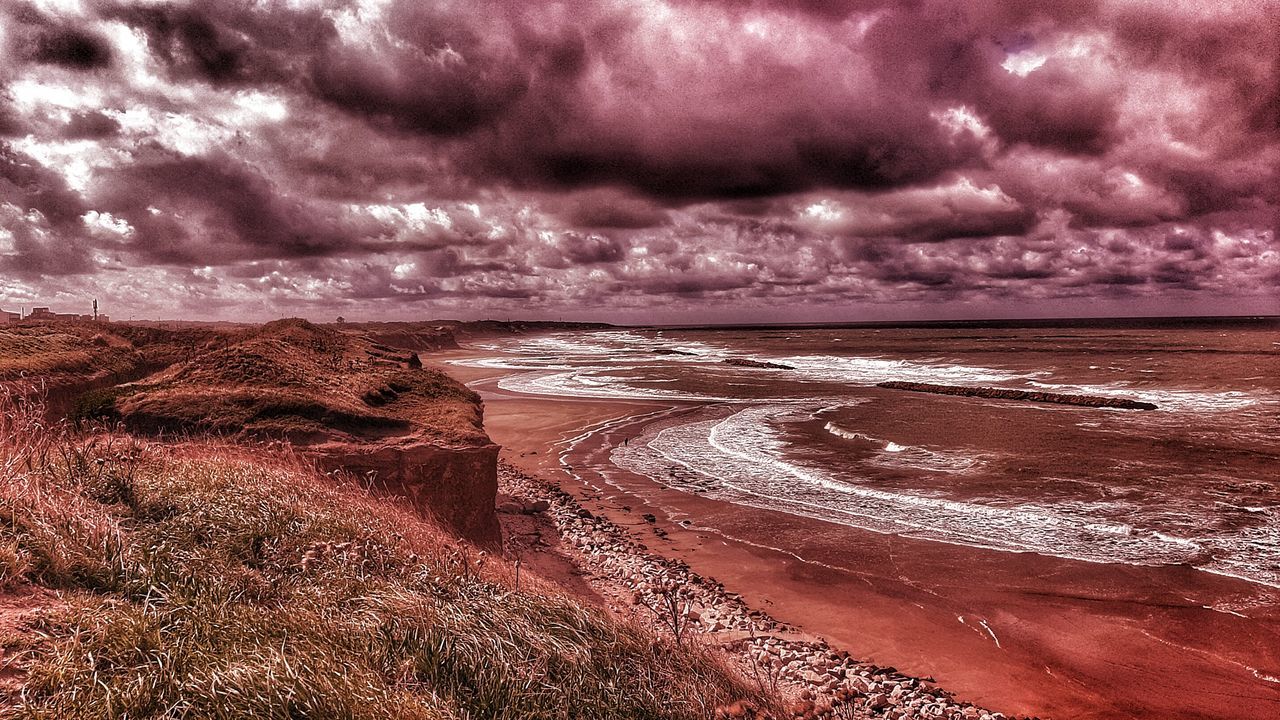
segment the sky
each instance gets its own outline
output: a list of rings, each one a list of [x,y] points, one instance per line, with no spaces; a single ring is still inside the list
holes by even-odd
[[[86,313],[93,298],[113,317],[260,320],[289,316],[330,319],[524,318],[651,322],[769,322],[1280,313],[1280,1],[906,2],[795,0],[624,0],[568,1],[288,0],[166,2],[5,0],[0,15],[0,308],[39,305]]]

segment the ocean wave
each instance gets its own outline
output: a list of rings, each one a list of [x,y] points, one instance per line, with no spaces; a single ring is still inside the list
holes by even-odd
[[[1260,402],[1260,398],[1254,394],[1242,391],[1210,391],[1135,387],[1121,383],[1102,385],[1050,383],[1031,380],[1030,385],[1053,392],[1114,397],[1118,396],[1153,403],[1159,410],[1181,412],[1221,412],[1236,411],[1254,406]]]
[[[939,357],[917,360],[880,357],[802,354],[761,357],[765,361],[790,365],[786,377],[805,382],[868,386],[883,382],[896,381],[968,386],[979,385],[1015,386],[1022,385],[1059,393],[1129,397],[1156,404],[1160,410],[1179,412],[1224,412],[1244,410],[1261,403],[1274,404],[1274,400],[1239,390],[1222,391],[1140,387],[1125,383],[1099,384],[1052,382],[1048,371],[1021,372],[969,364]],[[736,355],[730,348],[703,341],[666,339],[660,331],[656,336],[626,329],[577,333],[561,333],[522,337],[483,344],[485,349],[499,349],[505,356],[448,361],[453,364],[496,369],[525,370],[568,370],[643,364],[654,365],[707,365]],[[628,397],[643,391],[628,391]]]
[[[640,386],[634,379],[621,380],[610,375],[594,375],[601,368],[588,368],[557,372],[529,372],[510,375],[499,379],[497,386],[501,390],[526,394],[585,398],[669,401],[741,402],[741,399],[661,388]],[[621,368],[609,368],[615,371]]]
[[[843,439],[850,440],[862,441],[870,443],[878,443],[876,439],[859,432],[849,430],[840,426],[833,422],[827,422],[823,429],[830,434]]]
[[[456,359],[446,360],[447,364],[465,367],[488,369],[529,370],[573,370],[582,366],[569,365],[549,358],[545,359],[538,359],[529,357],[507,356]]]
[[[1021,376],[1006,371],[985,367],[939,362],[927,362],[874,357],[817,355],[791,355],[764,359],[792,366],[795,373],[810,381],[845,383],[855,385],[874,385],[880,382],[891,381],[944,382],[948,384],[978,384],[1012,380]]]
[[[824,430],[831,435],[847,440],[869,443],[880,448],[881,452],[871,458],[868,462],[882,467],[915,469],[931,472],[942,472],[959,473],[968,471],[982,463],[978,458],[964,455],[960,453],[939,451],[916,446],[906,445],[873,437],[863,433],[847,429],[833,422],[827,422],[824,426]]]
[[[1063,501],[1039,504],[996,498],[965,502],[918,491],[891,492],[859,484],[855,466],[831,469],[789,458],[776,423],[819,420],[834,437],[867,443],[871,455],[859,461],[886,468],[956,473],[980,465],[983,457],[911,445],[842,426],[826,414],[860,401],[821,389],[824,398],[768,402],[656,387],[695,369],[713,372],[727,382],[736,370],[718,365],[720,360],[740,353],[708,343],[623,331],[521,337],[491,343],[494,356],[452,362],[461,365],[520,371],[499,379],[498,387],[507,391],[553,396],[639,400],[733,403],[697,411],[704,420],[655,425],[651,434],[614,451],[614,462],[671,486],[746,505],[783,511],[886,533],[1012,552],[1032,552],[1089,561],[1152,565],[1186,563],[1206,571],[1280,587],[1280,531],[1276,509],[1225,495],[1232,506],[1216,510],[1241,519],[1226,526],[1167,521],[1151,514],[1149,508],[1124,506],[1120,501],[1091,506]],[[1054,383],[1047,371],[1017,373],[939,357],[922,360],[807,354],[765,356],[755,352],[751,356],[793,366],[777,377],[813,383],[860,386],[895,380],[964,385],[1033,386],[1056,392],[1129,396],[1156,403],[1162,410],[1196,413],[1235,411],[1243,421],[1269,412],[1275,399],[1249,392],[1155,388],[1119,383],[1093,385]],[[1142,417],[1099,415],[1102,432],[1119,423],[1186,423],[1174,413],[1153,413]],[[1232,437],[1240,441],[1269,442],[1264,425],[1246,422]]]
[[[1180,537],[1104,518],[1120,509],[1105,503],[1027,503],[1005,506],[876,489],[837,479],[828,470],[785,459],[785,446],[772,423],[800,421],[812,416],[794,404],[772,404],[748,407],[707,419],[658,425],[627,446],[613,449],[612,460],[618,466],[650,477],[669,486],[744,505],[791,513],[878,532],[1010,552],[1028,552],[1092,562],[1143,565],[1186,564],[1280,588],[1279,545],[1273,528],[1248,529],[1238,536]],[[1265,545],[1260,553],[1250,543]]]

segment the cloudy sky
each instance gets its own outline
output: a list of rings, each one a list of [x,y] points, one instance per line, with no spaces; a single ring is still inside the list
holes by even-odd
[[[433,0],[224,0],[188,3],[4,0],[0,19],[0,307],[45,304],[84,312],[93,296],[116,317],[267,319],[292,314],[315,318],[532,317],[671,322],[1182,314],[1280,313],[1280,1],[1144,1],[959,3],[796,0],[437,1]]]

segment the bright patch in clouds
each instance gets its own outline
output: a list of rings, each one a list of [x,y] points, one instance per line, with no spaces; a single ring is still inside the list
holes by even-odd
[[[1024,77],[1043,66],[1047,60],[1048,56],[1029,50],[1009,54],[1001,64],[1004,69],[1017,76]]]

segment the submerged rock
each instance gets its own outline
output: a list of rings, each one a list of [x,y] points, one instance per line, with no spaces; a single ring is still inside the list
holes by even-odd
[[[743,358],[731,358],[721,361],[726,364],[735,366],[770,369],[794,369],[794,367],[786,364]]]

